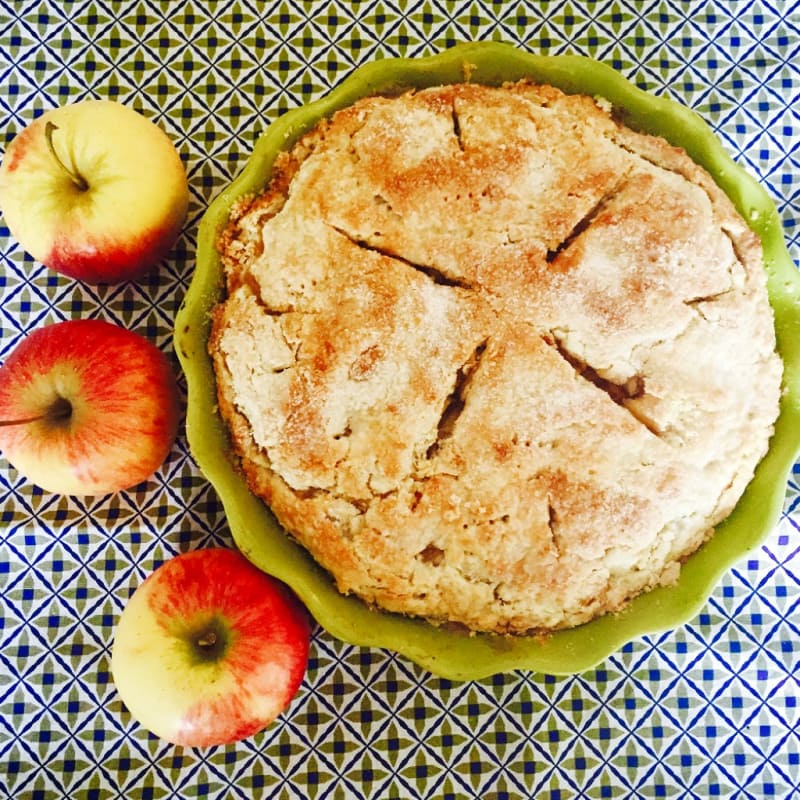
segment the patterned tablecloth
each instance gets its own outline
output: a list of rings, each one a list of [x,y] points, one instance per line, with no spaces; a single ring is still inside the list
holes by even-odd
[[[161,562],[179,551],[232,543],[221,506],[180,438],[156,477],[128,493],[88,499],[55,496],[35,489],[3,461],[0,473],[0,796],[24,800],[59,798],[411,798],[800,797],[800,621],[799,466],[790,477],[783,516],[768,540],[727,573],[700,615],[675,631],[634,641],[588,672],[569,678],[519,672],[461,684],[437,678],[394,653],[347,646],[316,629],[307,677],[290,709],[267,730],[237,745],[201,750],[173,747],[146,733],[125,710],[110,678],[109,656],[116,620],[131,591]],[[320,96],[363,62],[391,55],[428,55],[465,40],[503,40],[535,52],[588,54],[613,67],[640,86],[691,106],[715,128],[729,152],[764,184],[780,211],[792,258],[800,255],[800,8],[794,0],[658,2],[452,2],[232,0],[220,3],[87,0],[59,3],[28,0],[0,5],[0,136],[4,145],[41,111],[90,96],[118,99],[158,121],[176,143],[188,171],[192,203],[182,239],[157,273],[138,283],[96,288],[57,276],[26,255],[0,223],[0,360],[30,330],[47,322],[78,317],[110,319],[149,337],[173,358],[172,323],[193,272],[197,223],[210,200],[239,172],[261,130],[280,114]]]

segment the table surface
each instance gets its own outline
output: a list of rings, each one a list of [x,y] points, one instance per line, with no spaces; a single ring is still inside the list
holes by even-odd
[[[0,796],[16,798],[410,798],[797,797],[800,768],[800,570],[798,465],[789,476],[783,515],[765,542],[727,573],[700,614],[678,630],[634,640],[591,671],[566,678],[518,671],[464,684],[439,679],[392,652],[348,646],[316,629],[307,676],[289,710],[267,730],[236,745],[200,750],[169,745],[143,730],[123,707],[110,677],[109,658],[116,620],[132,590],[160,563],[179,551],[232,543],[221,504],[191,458],[182,432],[165,465],[151,480],[128,492],[85,500],[39,492],[3,462],[0,472]],[[0,219],[0,361],[29,330],[48,322],[79,317],[105,318],[147,335],[174,360],[172,324],[194,268],[197,224],[208,204],[240,171],[262,129],[284,112],[319,97],[359,65],[380,57],[428,55],[467,40],[500,40],[546,54],[574,53],[596,57],[645,89],[691,106],[716,130],[730,154],[762,182],[776,203],[795,264],[800,254],[800,9],[795,2],[457,2],[224,2],[26,2],[0,7],[0,146],[46,109],[88,97],[115,98],[156,120],[174,140],[187,167],[192,201],[185,231],[170,257],[146,280],[112,287],[89,286],[55,275],[22,251]]]

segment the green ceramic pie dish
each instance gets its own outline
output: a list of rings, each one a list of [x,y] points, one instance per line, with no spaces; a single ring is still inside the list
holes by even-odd
[[[625,643],[641,635],[671,629],[688,621],[703,607],[723,573],[764,540],[779,519],[788,475],[800,449],[800,278],[786,248],[779,218],[766,192],[728,157],[710,128],[693,112],[675,103],[642,92],[608,67],[586,58],[569,56],[539,57],[500,43],[462,44],[430,58],[381,60],[360,68],[323,99],[281,116],[261,135],[243,172],[210,205],[199,227],[196,271],[176,320],[175,343],[188,387],[186,432],[193,457],[222,500],[236,546],[259,567],[290,585],[322,626],[332,635],[351,644],[389,649],[402,654],[433,673],[451,679],[474,679],[519,668],[554,674],[574,674],[593,667]],[[715,178],[762,240],[779,349],[785,367],[783,403],[770,449],[733,514],[717,530],[713,538],[685,563],[677,584],[639,596],[622,611],[546,637],[508,637],[486,634],[471,635],[436,627],[424,621],[370,609],[357,598],[340,595],[327,573],[281,529],[263,502],[251,494],[233,462],[227,431],[217,411],[214,375],[207,349],[211,310],[224,293],[221,266],[215,247],[217,233],[227,220],[231,204],[243,194],[257,192],[268,183],[274,158],[320,119],[366,95],[462,81],[496,84],[525,77],[557,86],[563,90],[604,97],[612,103],[630,127],[660,135],[684,149]]]

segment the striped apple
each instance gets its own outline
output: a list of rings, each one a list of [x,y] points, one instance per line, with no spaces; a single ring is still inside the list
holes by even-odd
[[[149,478],[164,462],[176,438],[179,415],[179,394],[175,374],[166,356],[145,337],[107,321],[86,319],[61,322],[37,328],[20,341],[0,367],[0,452],[24,477],[48,492],[70,495],[100,495],[131,488]]]
[[[175,146],[166,133],[151,120],[123,104],[109,100],[84,100],[47,111],[22,130],[10,143],[0,166],[0,207],[10,232],[34,258],[59,273],[88,283],[109,284],[139,278],[156,266],[168,253],[180,234],[187,212],[189,198],[186,172]]]
[[[146,578],[129,599],[119,619],[112,651],[112,674],[122,703],[142,726],[166,741],[183,746],[205,747],[230,743],[252,736],[273,722],[291,703],[307,670],[311,622],[304,607],[286,586],[258,569],[239,552],[218,547],[188,552],[169,559]]]

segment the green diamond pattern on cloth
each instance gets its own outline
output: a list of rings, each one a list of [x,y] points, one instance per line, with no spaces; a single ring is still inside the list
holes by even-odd
[[[583,675],[568,678],[518,672],[460,684],[437,678],[394,653],[351,647],[315,630],[308,674],[290,708],[270,728],[239,744],[202,751],[169,746],[139,727],[120,702],[109,672],[115,622],[131,592],[157,565],[179,551],[232,543],[221,505],[194,464],[182,436],[162,469],[147,484],[109,498],[62,498],[40,492],[2,462],[0,468],[0,798],[27,800],[138,798],[458,799],[723,797],[786,798],[800,796],[800,684],[800,538],[800,465],[790,477],[782,520],[765,544],[726,575],[701,614],[677,631],[638,639]],[[281,1],[185,2],[82,0],[66,3],[25,0],[0,7],[0,148],[45,109],[89,97],[116,98],[158,122],[173,139],[187,167],[192,200],[184,234],[160,270],[137,284],[97,288],[57,277],[25,254],[0,220],[0,361],[34,326],[81,316],[109,319],[146,335],[173,358],[172,324],[193,272],[198,220],[208,204],[241,170],[259,134],[284,112],[320,97],[360,65],[379,58],[429,55],[466,40],[499,40],[543,54],[572,53],[596,57],[645,89],[689,105],[712,125],[733,157],[760,180],[776,202],[793,259],[800,264],[800,6],[793,0],[650,2],[530,2]]]

